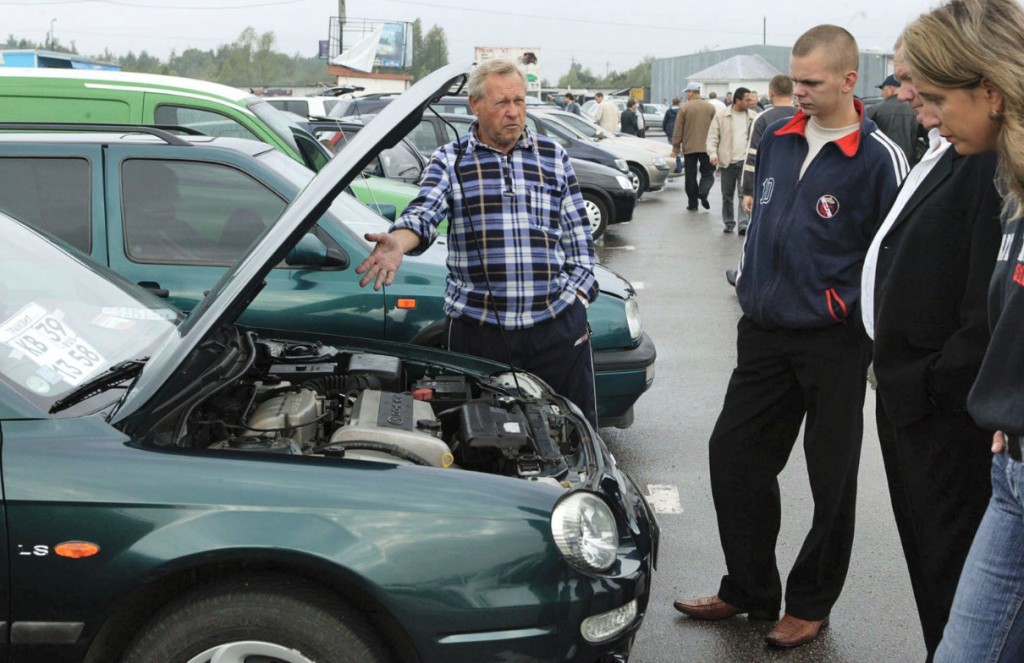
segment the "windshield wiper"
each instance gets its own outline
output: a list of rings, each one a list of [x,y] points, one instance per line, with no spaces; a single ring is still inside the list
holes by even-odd
[[[83,383],[62,398],[55,401],[48,411],[51,415],[66,409],[135,378],[140,374],[143,367],[149,356],[139,359],[126,361],[111,367],[105,372]]]

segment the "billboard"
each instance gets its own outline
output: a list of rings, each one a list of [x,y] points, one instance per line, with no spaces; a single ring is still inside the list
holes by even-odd
[[[540,48],[534,47],[487,47],[477,46],[474,50],[474,58],[478,63],[491,58],[499,57],[513,60],[519,64],[526,78],[527,84],[527,94],[539,98],[541,91],[541,81],[539,61]]]
[[[407,51],[411,52],[411,31],[408,23],[383,23],[379,43],[376,53],[376,64],[381,67],[400,68],[411,66],[411,57],[407,59]]]

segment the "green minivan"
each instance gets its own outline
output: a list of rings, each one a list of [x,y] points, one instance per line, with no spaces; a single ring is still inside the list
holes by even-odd
[[[105,124],[138,124],[187,127],[211,136],[244,138],[267,143],[317,173],[331,159],[331,154],[311,135],[294,124],[282,113],[260,97],[233,87],[190,78],[137,73],[35,68],[0,68],[0,122],[49,122]],[[363,177],[352,184],[353,192],[364,204],[393,204],[399,213],[416,195],[418,187],[380,177]]]

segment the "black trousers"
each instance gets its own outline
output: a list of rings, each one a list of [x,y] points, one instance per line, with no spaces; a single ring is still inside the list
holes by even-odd
[[[684,175],[685,191],[687,196],[689,208],[696,208],[698,204],[698,198],[707,198],[714,183],[715,168],[711,165],[708,153],[690,153],[684,155],[684,162],[685,168]],[[698,183],[698,171],[700,176]]]
[[[894,514],[908,568],[930,662],[942,637],[964,562],[991,495],[991,433],[979,429],[967,413],[956,414],[937,411],[907,427],[897,428],[889,421],[883,402],[885,385],[880,381],[876,407],[876,420]]]
[[[861,325],[853,322],[819,330],[767,330],[744,317],[738,322],[738,360],[727,390],[724,404],[710,441],[711,484],[728,574],[721,581],[719,597],[747,611],[777,615],[782,598],[782,587],[774,553],[781,521],[780,491],[777,476],[785,467],[806,414],[804,449],[814,506],[811,527],[786,582],[786,612],[798,618],[817,621],[827,616],[842,590],[849,564],[854,532],[857,476],[862,438],[866,372],[870,359],[870,342]]]
[[[448,349],[489,359],[534,373],[549,384],[555,392],[567,398],[579,407],[593,426],[597,428],[597,411],[593,361],[586,310],[581,302],[577,301],[558,316],[529,328],[518,330],[505,330],[505,341],[498,326],[466,321],[462,318],[449,318]]]

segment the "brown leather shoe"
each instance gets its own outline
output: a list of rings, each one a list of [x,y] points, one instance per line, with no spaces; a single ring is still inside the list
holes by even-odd
[[[828,624],[828,618],[817,621],[810,621],[797,618],[787,613],[783,617],[766,637],[766,641],[773,646],[784,648],[793,648],[810,642],[816,638],[823,627]]]
[[[747,613],[750,619],[773,620],[777,618],[778,612],[771,612],[760,610],[745,610],[724,601],[718,595],[714,595],[690,600],[676,600],[673,604],[677,610],[693,618],[705,620],[723,620],[741,614]]]

